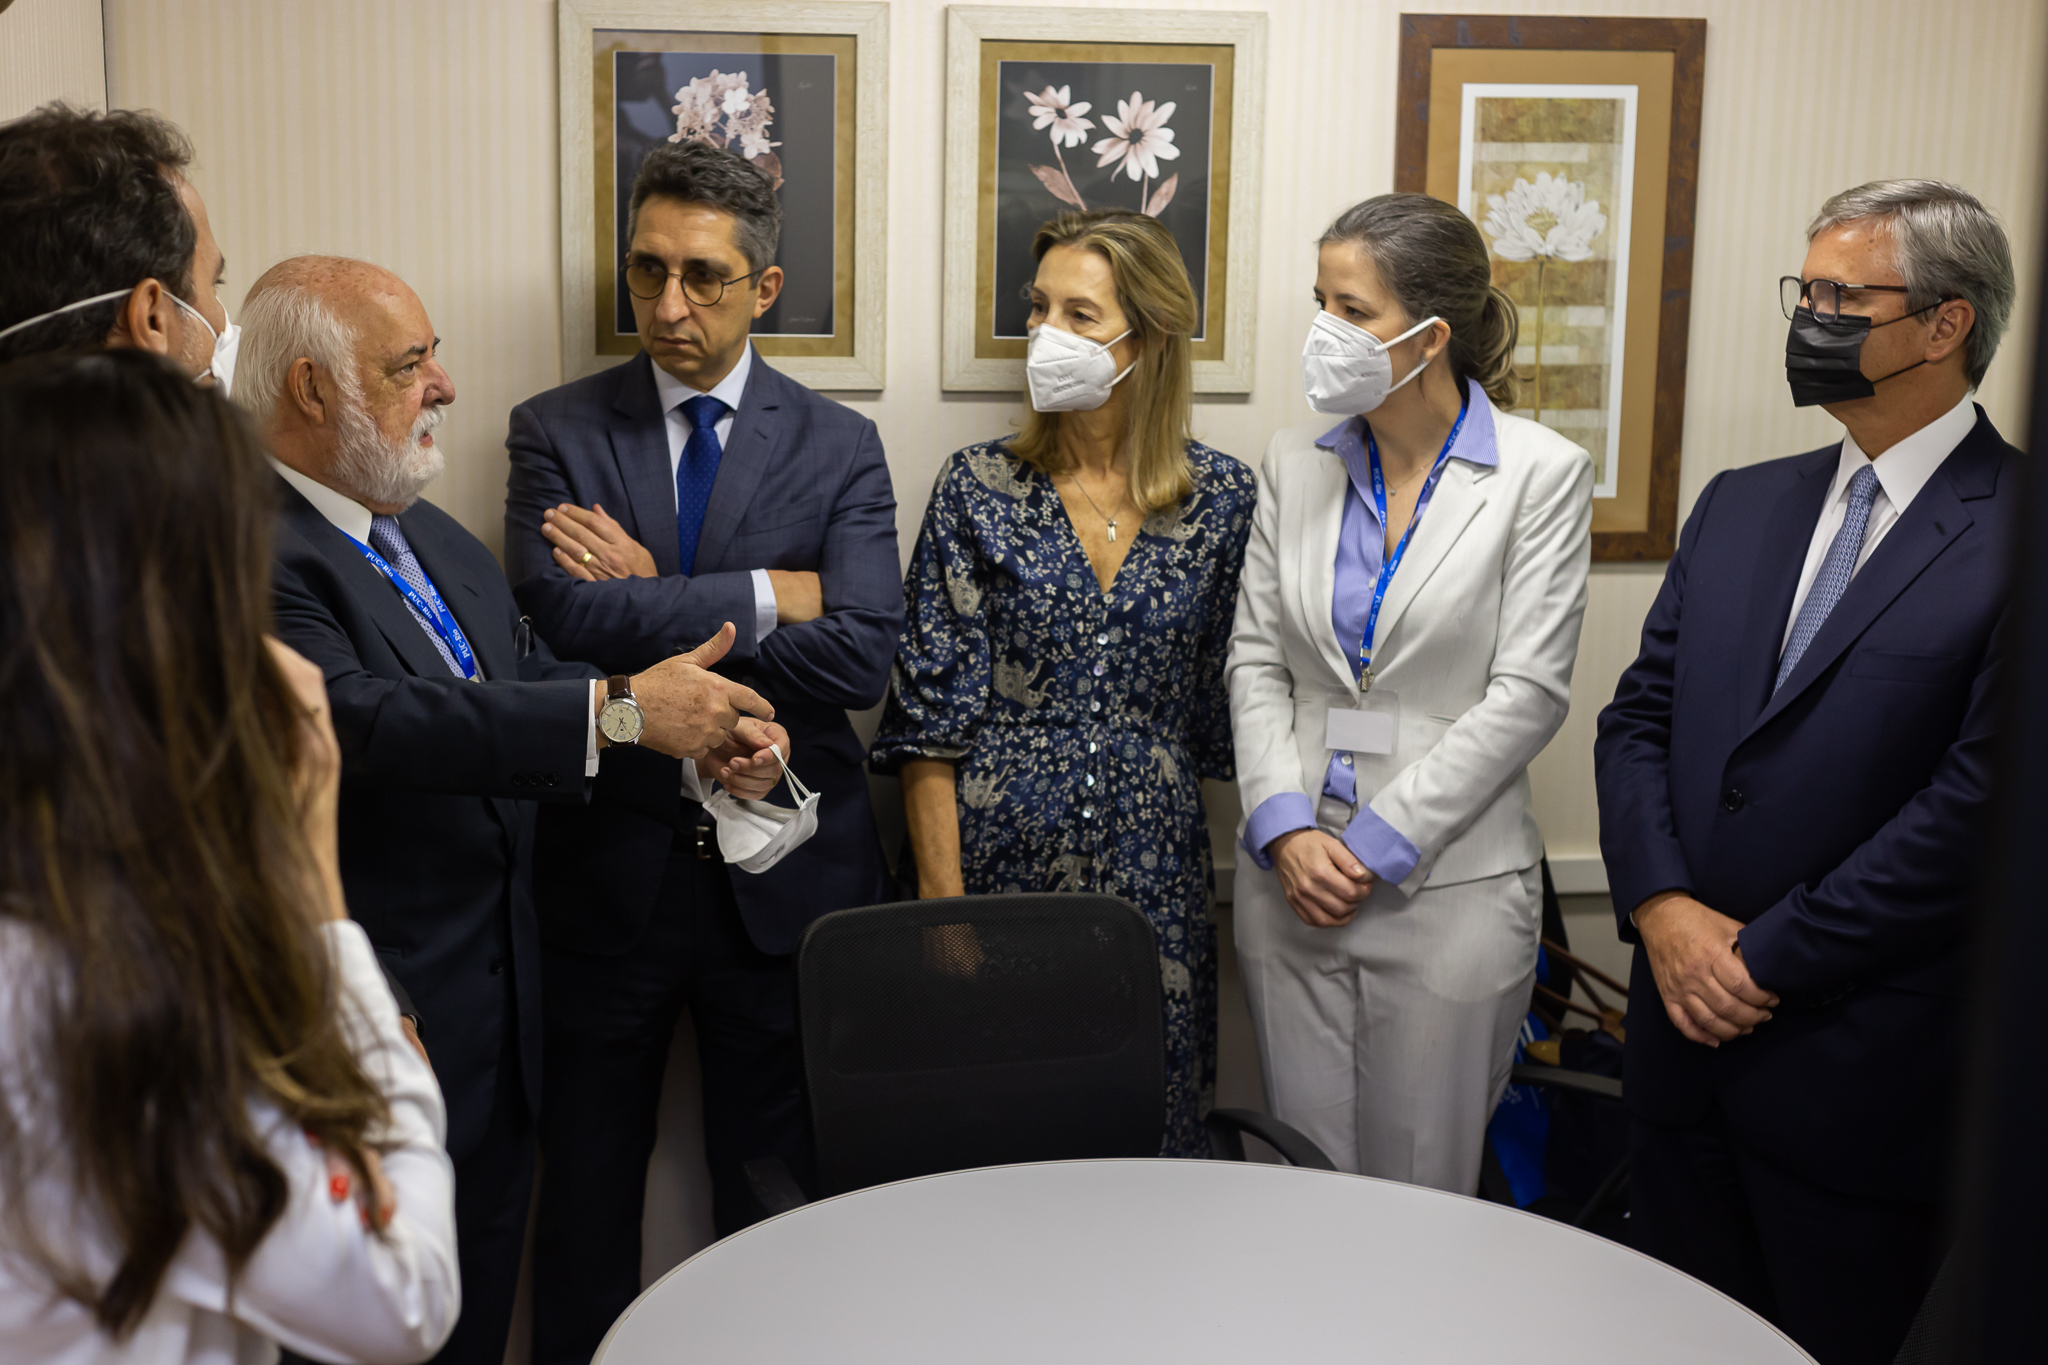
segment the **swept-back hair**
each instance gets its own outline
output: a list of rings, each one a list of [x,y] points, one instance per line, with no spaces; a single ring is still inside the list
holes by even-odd
[[[1128,210],[1068,212],[1038,228],[1031,247],[1038,262],[1056,245],[1092,250],[1108,261],[1118,300],[1138,352],[1135,369],[1121,382],[1131,386],[1123,444],[1129,459],[1131,498],[1146,516],[1179,504],[1194,488],[1186,447],[1191,438],[1192,376],[1192,336],[1199,322],[1196,297],[1176,240],[1155,218]],[[1071,463],[1058,444],[1063,413],[1042,413],[1029,411],[1007,447],[1018,459],[1048,474],[1063,472]]]
[[[143,110],[83,111],[57,101],[0,126],[0,262],[0,329],[111,290],[131,290],[151,277],[176,296],[190,300],[198,228],[178,195],[175,179],[190,162],[193,150],[182,132],[169,122]],[[0,339],[0,360],[59,350],[98,349],[124,301],[113,299],[53,317]]]
[[[293,776],[300,734],[292,692],[268,655],[273,477],[244,416],[155,357],[119,350],[86,356],[31,358],[0,371],[0,773],[0,987],[11,993],[15,1047],[0,1066],[0,1241],[117,1338],[140,1322],[188,1233],[211,1235],[237,1274],[287,1204],[287,1180],[267,1152],[249,1105],[258,1099],[359,1165],[365,1132],[386,1110],[343,1038],[337,978],[316,921],[310,858]],[[105,1226],[115,1255],[110,1273],[54,1249],[30,1193],[58,1175],[72,1187],[65,1209]]]

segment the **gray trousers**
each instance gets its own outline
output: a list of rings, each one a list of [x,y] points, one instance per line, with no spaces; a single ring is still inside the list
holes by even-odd
[[[1235,936],[1271,1112],[1315,1140],[1341,1170],[1467,1194],[1476,1191],[1486,1124],[1506,1085],[1514,1041],[1530,999],[1540,932],[1541,888],[1538,868],[1404,894],[1397,886],[1377,883],[1351,923],[1339,929],[1311,929],[1288,906],[1276,872],[1259,869],[1246,857],[1235,878]]]

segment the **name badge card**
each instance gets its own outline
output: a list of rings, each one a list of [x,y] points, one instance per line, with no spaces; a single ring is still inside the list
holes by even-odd
[[[1356,708],[1332,708],[1327,712],[1325,747],[1330,750],[1358,754],[1389,754],[1394,751],[1398,732],[1399,704],[1397,695],[1383,688],[1375,687],[1372,691],[1358,696]]]

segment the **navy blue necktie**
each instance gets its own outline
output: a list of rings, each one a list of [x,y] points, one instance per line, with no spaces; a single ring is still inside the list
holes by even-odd
[[[680,571],[685,575],[693,574],[696,551],[708,502],[723,453],[714,427],[729,409],[724,402],[709,395],[699,395],[686,399],[680,406],[692,426],[676,469],[677,525]]]

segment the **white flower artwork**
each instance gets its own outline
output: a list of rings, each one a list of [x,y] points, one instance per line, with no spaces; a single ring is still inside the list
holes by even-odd
[[[1537,261],[1534,343],[1535,416],[1540,420],[1543,406],[1542,381],[1544,274],[1549,260],[1576,262],[1592,259],[1591,243],[1608,225],[1598,201],[1585,199],[1585,184],[1539,171],[1533,184],[1518,176],[1506,195],[1487,195],[1489,210],[1482,226],[1492,240],[1492,251],[1503,259],[1520,262]]]
[[[1177,159],[1182,153],[1174,144],[1175,132],[1166,126],[1177,105],[1171,101],[1160,103],[1145,100],[1140,92],[1134,91],[1129,100],[1117,99],[1117,116],[1104,115],[1101,122],[1110,135],[1089,148],[1098,155],[1098,170],[1108,166],[1112,178],[1121,173],[1140,183],[1139,211],[1156,218],[1171,201],[1177,188],[1177,174],[1153,186],[1160,173],[1159,161]],[[1092,102],[1072,100],[1072,85],[1055,87],[1048,84],[1041,92],[1024,95],[1034,131],[1050,131],[1057,166],[1033,165],[1029,169],[1055,198],[1080,210],[1088,207],[1065,164],[1062,149],[1082,146],[1095,121],[1081,116],[1093,110]]]
[[[783,185],[782,162],[771,149],[784,145],[767,137],[775,112],[769,93],[750,91],[750,77],[744,72],[725,73],[715,69],[708,76],[698,77],[675,92],[676,132],[668,137],[669,142],[694,141],[721,148],[735,148],[752,164],[770,177],[777,190]]]

